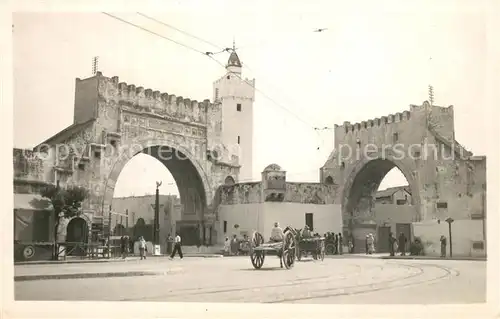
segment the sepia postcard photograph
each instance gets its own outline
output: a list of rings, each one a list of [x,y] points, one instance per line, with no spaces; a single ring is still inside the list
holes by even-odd
[[[2,30],[2,77],[3,105],[8,154],[2,168],[8,206],[4,212],[4,318],[63,317],[271,317],[377,316],[412,317],[418,313],[453,318],[492,318],[499,315],[498,300],[498,144],[500,27],[494,25],[500,6],[497,1],[277,1],[198,1],[132,2],[123,4],[42,2],[11,4]]]

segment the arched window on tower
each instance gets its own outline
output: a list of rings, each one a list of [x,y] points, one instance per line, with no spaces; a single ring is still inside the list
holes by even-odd
[[[227,186],[234,185],[235,183],[235,181],[233,177],[231,176],[227,176],[225,179],[224,184]]]
[[[334,181],[332,177],[331,176],[327,176],[329,177],[326,177],[325,182],[325,184],[329,185],[333,185],[334,183]]]

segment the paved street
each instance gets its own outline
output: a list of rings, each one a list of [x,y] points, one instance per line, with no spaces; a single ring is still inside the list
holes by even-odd
[[[254,270],[248,257],[220,258],[188,258],[171,261],[165,258],[152,258],[145,261],[134,260],[118,263],[92,264],[24,265],[15,267],[16,276],[51,274],[59,274],[142,271],[151,273],[151,275],[127,277],[15,281],[15,300],[66,300],[139,301],[223,302],[306,303],[425,303],[429,304],[444,303],[485,303],[486,287],[486,262],[479,261],[423,260],[385,260],[374,258],[326,258],[323,262],[317,261],[297,262],[292,270],[279,269],[279,260],[272,256],[266,258],[263,270]]]

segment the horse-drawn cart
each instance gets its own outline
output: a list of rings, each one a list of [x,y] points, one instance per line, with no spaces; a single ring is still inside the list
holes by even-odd
[[[256,232],[253,234],[251,242],[251,251],[250,255],[252,264],[255,269],[259,269],[263,266],[266,255],[276,255],[280,260],[280,267],[284,265],[286,269],[291,269],[293,266],[295,261],[297,245],[296,242],[296,232],[291,228],[287,227],[284,231],[284,240],[281,242],[264,242],[264,238],[260,233]]]
[[[316,236],[305,238],[299,236],[297,248],[297,260],[300,261],[301,259],[309,254],[311,254],[314,260],[319,260],[323,261],[325,254],[325,238]]]

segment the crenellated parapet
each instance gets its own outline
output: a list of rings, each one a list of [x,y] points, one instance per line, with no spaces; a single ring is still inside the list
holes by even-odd
[[[103,76],[98,72],[95,78],[98,79],[98,98],[108,103],[132,107],[138,111],[150,112],[159,115],[187,122],[202,124],[207,124],[207,111],[215,106],[207,98],[200,103],[196,100],[147,88],[124,82],[119,82],[119,76],[114,76],[110,78]],[[82,80],[77,79],[77,91],[80,82],[89,80]]]
[[[350,133],[358,131],[365,130],[375,127],[381,127],[395,123],[407,121],[411,120],[411,111],[403,111],[405,112],[400,112],[393,114],[363,121],[353,124],[349,121],[345,121],[342,125],[335,124],[335,128],[342,127],[346,135]]]

